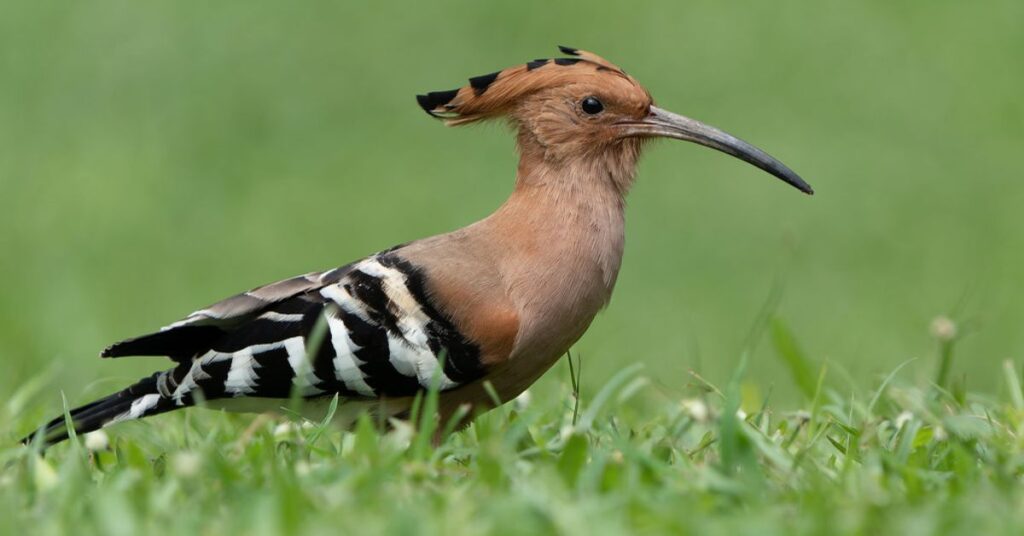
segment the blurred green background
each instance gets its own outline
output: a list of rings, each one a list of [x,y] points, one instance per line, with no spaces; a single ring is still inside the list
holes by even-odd
[[[691,383],[689,368],[721,384],[734,369],[751,325],[777,281],[784,286],[779,312],[813,360],[829,363],[833,380],[863,384],[915,357],[905,374],[932,378],[936,344],[927,331],[932,318],[946,313],[970,328],[957,353],[954,374],[967,374],[968,387],[995,391],[1000,360],[1024,357],[1024,68],[1024,3],[1017,0],[905,2],[778,1],[429,3],[280,2],[98,1],[84,2],[5,2],[0,28],[0,291],[0,397],[49,370],[52,387],[41,394],[52,411],[62,389],[76,402],[166,364],[157,359],[98,360],[97,352],[110,342],[154,329],[224,296],[287,276],[339,265],[391,245],[469,224],[498,206],[511,189],[516,158],[509,132],[497,125],[447,130],[416,107],[414,93],[460,86],[466,78],[555,53],[556,43],[587,48],[616,61],[648,87],[661,106],[711,123],[759,145],[801,173],[819,192],[809,199],[752,167],[712,151],[675,141],[650,148],[629,201],[626,258],[612,304],[576,348],[585,361],[584,388],[591,391],[623,365],[641,361],[670,394]],[[796,400],[797,391],[769,345],[762,342],[751,361],[750,380],[779,401]],[[558,372],[542,381],[541,391],[560,379]]]

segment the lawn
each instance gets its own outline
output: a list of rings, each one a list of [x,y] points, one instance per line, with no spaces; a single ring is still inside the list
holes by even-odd
[[[385,434],[366,418],[350,433],[339,432],[327,421],[316,423],[264,416],[247,419],[208,410],[122,425],[115,431],[78,437],[42,457],[35,449],[11,448],[0,453],[5,469],[0,485],[0,524],[12,533],[189,534],[779,534],[1019,534],[1024,528],[1021,485],[1024,400],[1019,373],[1008,360],[1002,370],[1008,401],[965,392],[958,386],[916,386],[901,380],[901,365],[870,391],[849,393],[827,387],[825,367],[807,387],[807,402],[795,410],[776,410],[768,398],[752,405],[743,400],[744,361],[726,386],[714,386],[694,373],[685,399],[660,393],[639,366],[625,367],[590,397],[580,396],[582,360],[555,373],[564,386],[556,396],[540,400],[531,394],[478,419],[472,426],[432,446],[433,419],[397,424]],[[810,363],[785,328],[775,324],[772,339],[796,379],[810,373]],[[3,425],[17,424],[27,396],[15,396],[4,408]],[[630,398],[654,390],[659,403],[641,413],[630,407]],[[422,410],[428,415],[437,393],[422,398]],[[944,340],[951,352],[956,341]]]
[[[779,533],[878,534],[1022,532],[1019,432],[1024,412],[1020,381],[1024,351],[1024,195],[1023,2],[984,2],[649,2],[395,3],[375,6],[336,2],[36,2],[12,0],[0,20],[0,276],[7,282],[0,296],[0,456],[0,523],[8,532],[377,533]],[[337,266],[392,245],[466,225],[496,208],[510,191],[516,162],[508,130],[497,125],[446,129],[416,107],[414,94],[459,86],[466,78],[555,53],[556,43],[590,49],[618,63],[648,87],[659,105],[720,127],[762,147],[800,173],[818,192],[808,199],[743,163],[692,145],[665,141],[648,149],[629,200],[626,256],[613,301],[573,350],[583,369],[577,386],[565,359],[531,389],[531,400],[505,406],[434,447],[418,430],[430,421],[379,432],[367,422],[353,433],[278,418],[227,415],[200,410],[107,429],[106,443],[96,435],[39,455],[14,442],[67,404],[81,404],[168,364],[156,358],[101,360],[95,355],[109,343],[159,327],[224,296],[290,275]]]

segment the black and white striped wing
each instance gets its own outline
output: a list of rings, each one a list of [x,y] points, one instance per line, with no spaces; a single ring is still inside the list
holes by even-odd
[[[198,390],[205,400],[233,397],[287,398],[295,390],[307,398],[338,393],[345,397],[364,398],[409,396],[430,386],[435,377],[441,390],[452,389],[483,376],[479,348],[464,337],[427,295],[423,272],[393,253],[383,253],[329,272],[308,274],[249,291],[196,312],[158,332],[113,345],[102,353],[109,358],[126,355],[167,355],[179,362],[179,367],[156,376],[160,397],[176,406],[191,405]],[[139,416],[150,414],[140,407]]]

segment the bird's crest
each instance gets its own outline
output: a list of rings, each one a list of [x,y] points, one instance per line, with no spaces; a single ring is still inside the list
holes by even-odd
[[[634,84],[640,85],[619,67],[594,53],[565,46],[558,46],[560,51],[570,57],[540,59],[469,79],[469,84],[460,88],[417,95],[418,104],[430,115],[444,120],[449,125],[458,125],[504,115],[525,96],[537,91],[572,83],[586,77],[610,74],[621,76]]]

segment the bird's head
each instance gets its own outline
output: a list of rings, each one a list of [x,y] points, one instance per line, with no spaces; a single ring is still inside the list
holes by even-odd
[[[644,141],[657,138],[673,138],[697,143],[737,157],[777,177],[807,194],[813,194],[811,187],[785,165],[759,149],[716,128],[654,106],[650,93],[619,67],[592,53],[564,46],[558,48],[569,57],[536,60],[489,74],[469,79],[469,84],[457,89],[416,95],[418,103],[429,115],[442,119],[449,125],[461,125],[494,118],[507,118],[518,128],[521,150],[539,152],[537,156],[551,162],[569,162],[600,157],[633,164]]]

